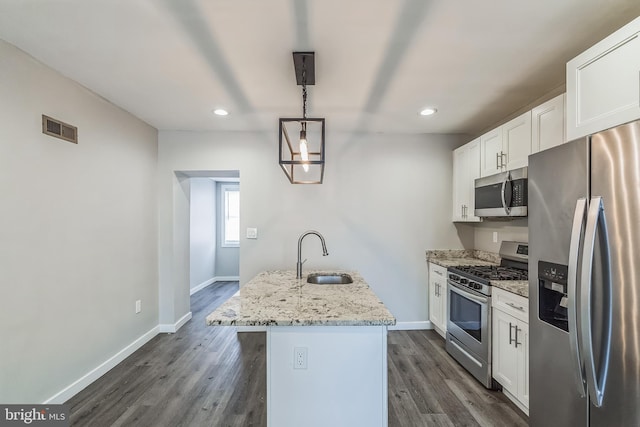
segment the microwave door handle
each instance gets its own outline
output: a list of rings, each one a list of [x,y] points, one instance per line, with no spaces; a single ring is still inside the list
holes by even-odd
[[[510,206],[507,206],[505,195],[505,192],[507,183],[511,181],[511,179],[510,172],[508,172],[506,177],[502,184],[501,193],[501,198],[502,204],[506,214],[509,215],[511,208]]]
[[[581,284],[580,301],[582,346],[584,350],[585,368],[590,399],[594,407],[601,407],[605,391],[611,343],[612,303],[612,288],[610,272],[610,258],[607,228],[603,201],[602,197],[592,197],[588,212],[581,272]],[[603,289],[602,308],[604,312],[602,318],[604,322],[602,338],[601,361],[598,367],[601,372],[597,373],[594,359],[593,338],[591,329],[592,319],[591,305],[592,301],[592,280],[594,249],[596,233],[599,229],[600,247],[603,277]]]
[[[586,393],[586,385],[584,369],[584,363],[582,359],[583,350],[580,346],[580,338],[578,332],[578,323],[577,300],[578,256],[581,244],[581,238],[584,228],[586,205],[586,198],[577,199],[574,215],[571,235],[569,255],[567,283],[568,313],[568,323],[571,357],[574,367],[574,377],[578,392],[581,398],[585,397]]]

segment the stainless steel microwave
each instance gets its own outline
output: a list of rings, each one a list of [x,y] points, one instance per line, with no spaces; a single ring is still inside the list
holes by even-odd
[[[475,179],[475,207],[474,212],[475,216],[488,218],[493,217],[526,217],[528,212],[527,206],[528,196],[527,187],[528,183],[527,178],[527,167],[516,169],[481,178]]]

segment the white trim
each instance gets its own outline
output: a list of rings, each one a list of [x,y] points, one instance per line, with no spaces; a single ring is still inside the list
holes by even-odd
[[[173,333],[177,332],[180,328],[192,318],[192,312],[188,312],[174,324],[159,324],[159,333]]]
[[[153,338],[159,333],[159,326],[156,326],[141,336],[101,364],[72,383],[48,399],[43,402],[43,404],[62,404],[81,391],[121,362]]]
[[[192,295],[212,284],[216,281],[215,277],[205,281],[190,289],[190,295]]]
[[[411,322],[398,322],[394,325],[388,326],[388,330],[425,330],[434,329],[430,321],[413,321]]]
[[[239,276],[218,276],[216,277],[215,278],[215,282],[228,281],[238,281],[240,280]]]
[[[414,321],[412,322],[397,322],[396,325],[391,325],[386,328],[389,330],[425,330],[434,329],[430,321]],[[236,332],[262,332],[266,331],[266,326],[236,326]]]
[[[221,276],[217,277],[214,277],[205,281],[194,287],[190,289],[190,295],[193,295],[198,292],[210,285],[217,282],[228,281],[238,281],[240,280],[239,276]]]
[[[266,332],[267,328],[266,326],[236,326],[236,332],[240,333],[245,332]]]

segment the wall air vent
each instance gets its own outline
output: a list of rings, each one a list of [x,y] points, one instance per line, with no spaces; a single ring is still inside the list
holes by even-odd
[[[77,136],[77,127],[73,126],[52,118],[42,114],[42,133],[59,138],[64,140],[70,142],[77,144],[78,143]]]

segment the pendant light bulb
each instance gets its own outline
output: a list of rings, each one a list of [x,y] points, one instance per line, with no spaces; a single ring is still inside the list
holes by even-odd
[[[301,129],[300,134],[300,142],[299,146],[300,150],[301,160],[305,162],[308,162],[309,158],[308,153],[308,146],[306,138],[306,131]],[[303,164],[303,168],[305,172],[308,172],[309,168],[309,164]]]

